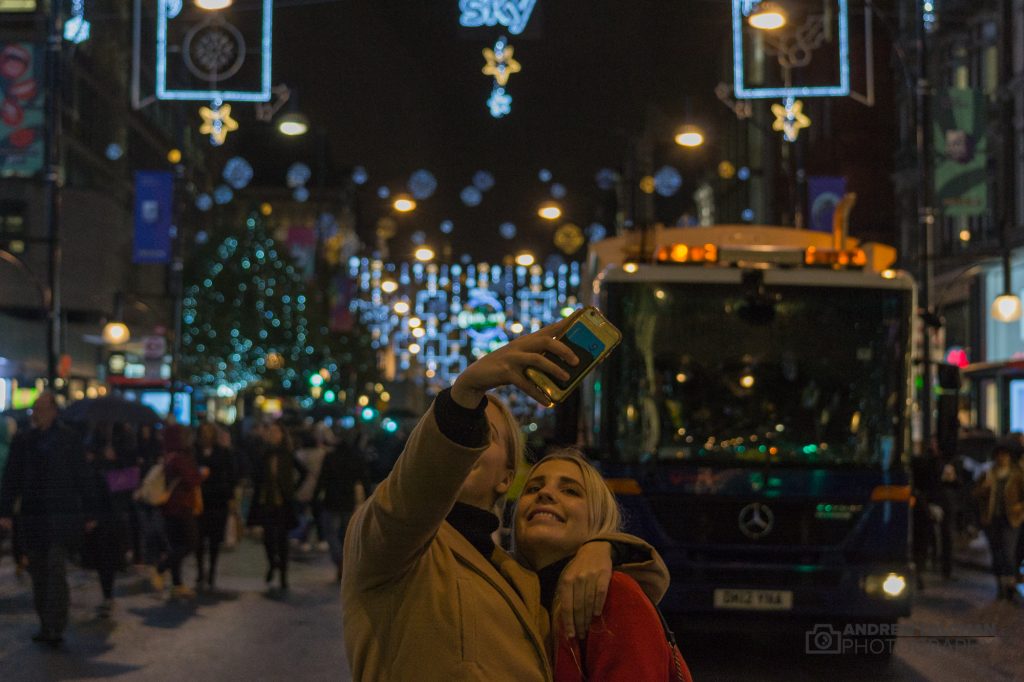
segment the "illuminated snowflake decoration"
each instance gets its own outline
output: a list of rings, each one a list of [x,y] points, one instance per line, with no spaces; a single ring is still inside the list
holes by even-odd
[[[517,231],[516,226],[510,222],[503,222],[498,229],[499,233],[504,239],[509,240],[515,238]]]
[[[454,227],[453,221],[449,220],[443,220],[439,226],[440,231],[444,234],[452,234]]]
[[[426,169],[420,169],[412,173],[407,183],[407,188],[414,198],[418,200],[423,200],[432,196],[436,190],[437,186],[437,181],[434,175]]]
[[[195,203],[196,208],[202,212],[208,212],[214,205],[213,199],[208,193],[203,193],[196,196]]]
[[[603,240],[607,235],[607,229],[603,224],[595,222],[586,227],[585,234],[590,242],[595,242]]]
[[[683,180],[681,175],[678,170],[673,167],[667,165],[662,167],[655,173],[654,180],[654,185],[656,193],[663,197],[670,197],[676,194],[682,186]]]
[[[241,190],[249,184],[253,177],[254,173],[252,166],[248,161],[241,157],[232,157],[226,164],[223,170],[222,175],[223,179],[232,187],[237,190]]]
[[[309,198],[309,190],[305,186],[301,186],[295,188],[292,194],[292,198],[297,202],[302,203],[306,202]]]
[[[380,186],[377,190],[377,196],[381,199],[386,199],[390,197],[390,189],[386,186]]]
[[[460,25],[468,28],[489,27],[500,25],[506,28],[514,35],[518,35],[526,28],[537,0],[459,0],[460,17],[459,21]]]
[[[538,172],[538,178],[541,182],[546,183],[550,182],[552,180],[553,176],[552,172],[548,169],[544,168]]]
[[[493,188],[495,184],[495,178],[491,172],[484,170],[480,170],[475,173],[472,180],[472,184],[477,188],[483,192],[485,192]]]
[[[503,117],[511,112],[512,97],[507,93],[503,87],[495,84],[492,89],[491,94],[487,101],[487,105],[492,116],[497,119]]]
[[[471,185],[464,188],[460,194],[460,198],[463,204],[470,207],[478,206],[482,200],[482,192],[476,187]]]
[[[233,190],[228,186],[223,184],[216,187],[213,193],[213,199],[216,204],[221,205],[229,203],[233,198]]]
[[[744,221],[749,222],[753,222],[755,215],[753,210],[749,208],[742,210],[741,216]]]
[[[743,166],[738,169],[737,174],[737,178],[742,181],[746,181],[749,180],[751,173],[749,167]]]
[[[550,193],[553,198],[558,199],[562,199],[566,196],[567,192],[566,187],[562,184],[557,182],[550,185]]]
[[[411,243],[417,246],[423,245],[426,241],[426,235],[422,230],[418,230],[413,232],[410,238]]]
[[[601,168],[595,176],[595,181],[599,189],[603,191],[609,191],[614,189],[619,179],[619,175],[614,170],[607,168]]]
[[[196,244],[202,245],[207,243],[209,239],[209,234],[205,231],[200,229],[195,236],[195,240]]]
[[[364,166],[357,166],[353,168],[351,177],[354,184],[361,186],[365,184],[368,180],[368,173]]]
[[[286,174],[286,183],[288,187],[292,189],[303,186],[308,182],[311,177],[311,170],[308,165],[300,162],[296,162],[289,167]]]

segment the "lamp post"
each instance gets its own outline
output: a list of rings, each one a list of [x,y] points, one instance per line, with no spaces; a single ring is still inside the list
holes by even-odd
[[[46,162],[45,174],[48,210],[47,215],[48,268],[47,355],[47,378],[49,387],[54,389],[58,373],[58,359],[62,352],[61,307],[61,286],[60,277],[62,257],[60,234],[62,214],[62,199],[61,192],[63,183],[62,152],[62,139],[63,85],[62,81],[63,59],[63,2],[50,2],[49,25],[47,43],[45,80],[46,100],[46,124],[44,130],[44,143]]]

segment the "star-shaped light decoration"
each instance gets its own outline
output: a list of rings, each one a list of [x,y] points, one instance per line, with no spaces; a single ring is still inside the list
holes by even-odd
[[[510,113],[511,109],[512,97],[501,87],[495,84],[489,97],[487,102],[491,115],[495,118],[500,118]]]
[[[776,118],[772,125],[773,130],[783,132],[785,140],[789,142],[795,142],[801,129],[810,127],[811,121],[809,117],[802,112],[803,102],[790,97],[784,100],[783,104],[772,104],[771,109],[773,114]]]
[[[200,107],[199,113],[203,120],[199,130],[200,134],[210,134],[211,143],[215,146],[221,146],[225,141],[228,133],[238,129],[238,123],[230,116],[231,106],[226,103],[220,104],[214,101],[213,106],[219,106],[216,110],[206,107]]]
[[[483,48],[483,54],[487,62],[482,71],[483,75],[493,76],[497,85],[504,87],[508,82],[510,76],[521,71],[521,64],[513,58],[514,48],[507,44],[505,37],[499,37],[493,48]]]

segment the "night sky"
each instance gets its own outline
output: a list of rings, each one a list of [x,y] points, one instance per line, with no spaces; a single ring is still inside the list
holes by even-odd
[[[402,192],[412,171],[424,167],[438,178],[438,191],[411,215],[402,216],[390,255],[401,258],[410,251],[408,235],[421,229],[434,247],[449,239],[455,257],[466,251],[479,259],[496,259],[526,247],[542,255],[552,252],[553,225],[535,216],[538,204],[551,196],[537,173],[545,167],[568,189],[563,220],[585,227],[597,220],[610,228],[614,220],[614,193],[599,191],[593,177],[602,166],[621,170],[630,140],[643,129],[645,117],[656,125],[655,168],[667,162],[683,171],[684,185],[676,197],[656,200],[657,218],[670,224],[690,208],[698,174],[712,170],[722,155],[709,148],[696,155],[671,143],[674,127],[693,120],[715,135],[734,115],[714,97],[715,84],[728,80],[731,67],[728,0],[618,0],[561,1],[539,0],[525,34],[508,37],[523,71],[512,75],[506,89],[513,98],[511,115],[495,120],[485,107],[493,79],[482,74],[482,48],[492,45],[503,28],[466,29],[459,26],[458,0],[294,0],[275,3],[274,84],[284,82],[295,91],[298,107],[321,132],[299,140],[282,140],[269,125],[254,121],[250,104],[235,107],[243,127],[217,155],[243,154],[253,160],[260,184],[283,183],[284,167],[299,159],[312,166],[316,185],[322,139],[329,152],[327,186],[342,184],[352,166],[365,166],[370,179],[359,191],[360,214],[370,234],[375,217],[389,213],[389,203],[375,196],[380,185]],[[477,170],[491,171],[497,182],[476,208],[464,207],[458,196]],[[828,173],[856,175],[832,149],[820,166]],[[501,238],[497,227],[507,220],[518,226],[516,239]],[[445,237],[437,227],[444,218],[454,221],[454,233]],[[812,172],[816,157],[812,150],[807,161]],[[877,174],[878,159],[866,165]]]

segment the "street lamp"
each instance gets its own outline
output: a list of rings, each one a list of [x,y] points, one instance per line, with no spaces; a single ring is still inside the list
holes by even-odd
[[[553,221],[558,219],[562,215],[562,211],[559,205],[551,200],[546,202],[542,203],[538,210],[538,215],[547,220]]]
[[[692,148],[701,146],[704,142],[704,136],[703,132],[699,127],[692,125],[684,125],[674,137],[676,144],[685,147]]]
[[[309,131],[309,120],[305,115],[296,111],[283,114],[278,121],[278,130],[281,134],[292,137],[304,135]]]
[[[429,246],[420,246],[414,253],[414,257],[421,262],[427,262],[431,260],[435,257],[435,252]]]
[[[233,4],[233,0],[195,0],[195,5],[202,10],[215,11],[225,9]]]
[[[110,321],[104,327],[102,331],[102,337],[105,343],[109,345],[120,345],[126,343],[130,340],[130,333],[129,329],[125,323],[120,321]]]
[[[105,343],[109,345],[120,345],[126,343],[130,340],[130,332],[128,327],[124,322],[124,301],[123,296],[119,291],[114,296],[114,306],[113,319],[107,322],[102,331],[102,337]]]
[[[748,16],[748,24],[752,27],[756,29],[768,31],[778,29],[786,25],[787,21],[786,12],[778,4],[768,1],[764,1],[757,4]]]
[[[413,211],[417,205],[416,201],[406,194],[397,195],[392,205],[395,210],[402,213],[405,213]]]
[[[996,321],[1008,323],[1020,320],[1022,315],[1022,306],[1020,298],[1013,293],[1011,278],[1011,267],[1009,255],[1009,250],[1004,247],[1003,260],[1004,282],[1003,293],[996,297],[991,306],[991,315]]]
[[[515,261],[518,266],[528,267],[534,264],[535,258],[532,253],[526,252],[522,252],[515,257]]]

